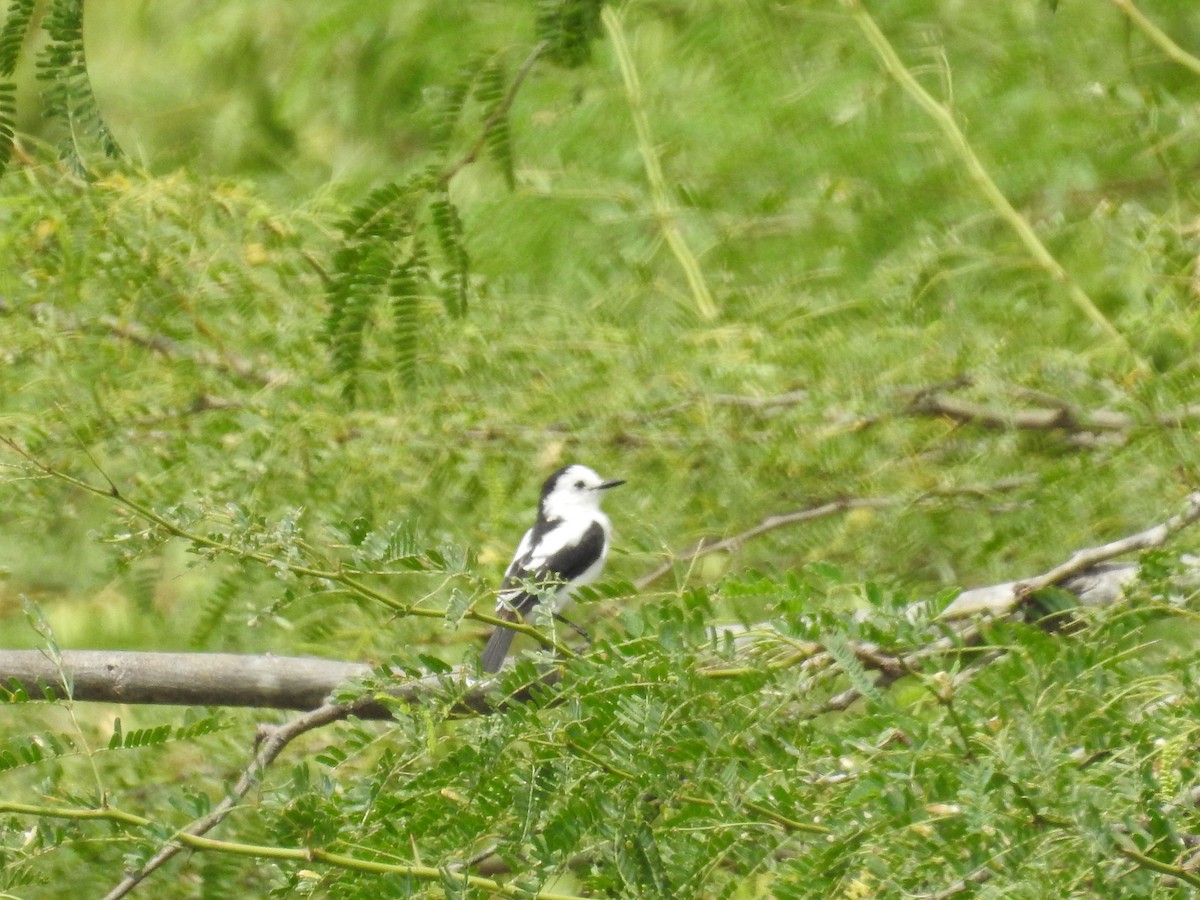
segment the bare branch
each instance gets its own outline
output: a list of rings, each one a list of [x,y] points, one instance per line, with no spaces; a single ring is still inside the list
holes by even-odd
[[[1104,545],[1077,551],[1067,561],[1044,574],[1020,584],[1016,589],[1017,598],[1022,599],[1031,593],[1062,582],[1069,577],[1077,575],[1113,558],[1135,552],[1140,552],[1164,546],[1170,536],[1200,519],[1200,491],[1189,494],[1185,511],[1162,523],[1144,531]]]
[[[716,406],[740,407],[759,410],[798,405],[809,401],[810,395],[807,390],[799,389],[781,394],[761,396],[729,394],[700,394],[663,408],[640,414],[635,419],[640,422],[650,422],[678,413],[697,405],[708,404]]]
[[[880,672],[874,684],[883,688],[904,674],[922,671],[924,659],[931,655],[977,644],[982,634],[977,623],[969,617],[979,614],[1009,616],[1020,612],[1036,591],[1056,584],[1090,605],[1100,605],[1115,602],[1138,571],[1136,564],[1115,564],[1110,561],[1117,556],[1160,547],[1174,534],[1200,519],[1200,491],[1189,495],[1186,510],[1162,523],[1132,536],[1097,547],[1077,551],[1066,562],[1035,578],[963,592],[939,617],[949,626],[950,634],[914,652],[890,654],[872,645],[865,648],[852,646],[863,666]],[[844,710],[861,698],[862,693],[851,687],[832,698],[820,707],[819,712]],[[813,663],[822,661],[819,653],[807,662]]]
[[[909,405],[908,410],[913,413],[948,418],[961,423],[973,423],[998,429],[1061,430],[1072,433],[1082,432],[1095,433],[1114,432],[1123,433],[1133,426],[1133,419],[1123,414],[1104,410],[1084,415],[1063,404],[1049,408],[1005,410],[937,394],[925,394]]]
[[[157,705],[247,707],[312,711],[329,703],[332,693],[352,679],[369,677],[373,670],[367,664],[303,657],[256,656],[229,654],[71,650],[61,651],[59,665],[40,650],[0,650],[0,694],[21,691],[33,699],[42,698],[48,687],[56,697],[71,696],[75,701]],[[489,680],[467,684],[471,671],[462,666],[451,673],[413,678],[402,677],[385,689],[389,698],[404,704],[419,705],[436,696],[457,695],[454,711],[464,714],[487,714],[497,709],[488,696],[495,682]],[[353,703],[353,715],[363,719],[392,719],[392,705],[378,698]],[[555,677],[548,672],[542,683],[551,683]]]
[[[224,706],[311,710],[324,704],[334,688],[352,678],[367,676],[371,670],[366,664],[310,658],[292,657],[74,650],[61,651],[61,666],[71,684],[69,693],[77,701],[141,704]],[[4,650],[0,652],[0,677],[9,691],[19,687],[32,698],[43,697],[42,685],[51,689],[58,698],[69,694],[55,661],[39,650]],[[387,710],[359,712],[364,718],[388,718]]]
[[[1031,593],[1053,585],[1063,586],[1093,605],[1111,601],[1109,597],[1114,586],[1121,588],[1136,575],[1136,565],[1104,565],[1116,557],[1163,546],[1172,535],[1200,519],[1200,491],[1188,496],[1187,506],[1183,512],[1152,528],[1110,543],[1077,551],[1065,562],[1041,575],[1017,582],[1012,582],[964,592],[943,612],[942,619],[951,620],[980,613],[1007,615],[1024,602]]]
[[[755,526],[728,538],[712,541],[701,541],[694,550],[676,556],[633,583],[641,591],[672,570],[675,564],[688,562],[716,552],[739,549],[744,542],[767,532],[783,527],[820,518],[844,511],[862,508],[879,508],[895,505],[902,501],[895,497],[843,498],[789,513],[768,516]]]

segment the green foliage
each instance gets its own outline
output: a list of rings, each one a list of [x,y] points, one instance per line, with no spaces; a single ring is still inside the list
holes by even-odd
[[[466,315],[469,283],[469,258],[465,247],[462,221],[447,192],[430,201],[430,212],[435,232],[446,263],[446,269],[443,274],[441,293],[448,313],[456,318]]]
[[[0,31],[0,178],[4,173],[13,152],[16,126],[16,84],[7,80],[13,76],[23,48],[35,5],[35,0],[11,0],[5,18],[3,27]]]
[[[14,145],[16,112],[15,105],[15,86],[8,82],[0,82],[0,177],[2,177],[11,157]]]
[[[535,30],[536,40],[547,42],[547,58],[567,68],[581,66],[590,60],[592,46],[600,31],[600,14],[604,4],[602,0],[538,0]]]
[[[462,223],[448,193],[438,187],[435,175],[428,171],[401,183],[392,183],[377,189],[339,225],[343,237],[332,257],[332,267],[326,284],[327,314],[323,333],[331,349],[334,371],[345,377],[345,397],[354,400],[363,363],[365,340],[375,309],[386,299],[390,306],[396,376],[404,387],[411,389],[417,381],[419,336],[425,308],[424,300],[436,290],[442,295],[446,312],[457,318],[465,314],[469,285],[469,262],[464,243]],[[435,282],[417,224],[426,206],[445,261],[440,288]]]
[[[59,757],[77,752],[77,746],[73,735],[62,733],[43,732],[36,735],[10,740],[5,748],[0,749],[0,771],[35,765],[49,759]]]
[[[0,77],[9,78],[14,74],[24,46],[37,0],[10,0],[6,13],[3,27],[0,31]]]
[[[481,104],[481,117],[483,122],[485,143],[490,157],[500,167],[509,190],[515,189],[516,185],[510,120],[503,106],[507,79],[502,57],[496,55],[480,72],[474,95],[476,101]]]
[[[61,121],[68,128],[68,137],[62,145],[62,157],[80,171],[87,171],[80,143],[84,138],[91,140],[109,157],[118,157],[121,151],[100,113],[86,63],[83,36],[84,0],[51,0],[46,13],[44,26],[48,39],[38,58],[38,77],[47,84],[43,97],[46,114]]]

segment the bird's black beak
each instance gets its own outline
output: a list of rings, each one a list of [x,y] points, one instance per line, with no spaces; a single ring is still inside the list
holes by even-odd
[[[597,489],[600,490],[606,490],[625,484],[625,480],[621,479],[615,479],[606,481],[600,484]]]

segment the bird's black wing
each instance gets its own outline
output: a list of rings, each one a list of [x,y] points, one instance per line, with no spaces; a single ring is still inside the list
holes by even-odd
[[[526,552],[517,556],[509,566],[502,583],[497,616],[512,621],[526,618],[541,599],[542,593],[521,588],[526,585],[543,589],[570,582],[587,571],[605,551],[605,533],[600,524],[594,521],[576,542],[565,545],[544,558],[538,552],[537,548],[552,527],[552,523],[538,522],[522,542],[527,547]],[[515,635],[513,631],[502,626],[495,629],[480,656],[483,672],[494,672],[499,670]]]
[[[503,592],[526,585],[542,588],[568,583],[579,577],[593,565],[604,551],[605,533],[599,523],[593,522],[578,541],[565,546],[543,559],[538,556],[536,549],[540,536],[535,534],[532,549],[523,556],[514,560],[505,576],[501,587],[502,605],[519,613],[523,616],[528,614],[540,597],[539,593],[526,590],[506,596]]]

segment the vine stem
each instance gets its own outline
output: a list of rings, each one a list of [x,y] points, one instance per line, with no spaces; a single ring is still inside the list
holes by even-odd
[[[214,839],[180,830],[171,839],[180,847],[259,858],[285,860],[308,863],[319,862],[342,869],[373,874],[400,874],[424,881],[444,883],[448,880],[460,880],[463,887],[511,897],[531,897],[540,900],[582,900],[578,896],[543,891],[531,893],[527,888],[473,875],[457,874],[442,868],[420,865],[387,863],[360,858],[315,847],[285,847],[252,844]],[[34,805],[0,801],[0,812],[79,821],[104,820],[141,828],[156,826],[152,820],[111,807],[97,809]],[[126,896],[128,889],[119,894],[110,893],[109,897]]]
[[[998,214],[1015,232],[1037,264],[1063,287],[1071,301],[1106,335],[1126,353],[1140,373],[1147,374],[1151,369],[1125,337],[1099,309],[1087,293],[1057,260],[1039,238],[1031,225],[1013,206],[998,186],[974,151],[949,109],[926,91],[900,58],[861,0],[842,0],[843,5],[850,11],[886,71],[900,86],[938,125],[974,183]]]
[[[717,316],[718,310],[699,263],[684,239],[678,224],[676,211],[668,196],[666,184],[643,101],[641,85],[629,46],[625,39],[621,20],[611,5],[605,5],[601,14],[602,21],[612,45],[623,80],[650,191],[656,219],[663,236],[683,271],[698,313],[704,320],[712,320]]]
[[[1173,61],[1189,69],[1196,75],[1200,75],[1200,59],[1185,50],[1177,44],[1164,32],[1159,28],[1130,0],[1111,0],[1147,37],[1154,44]]]

